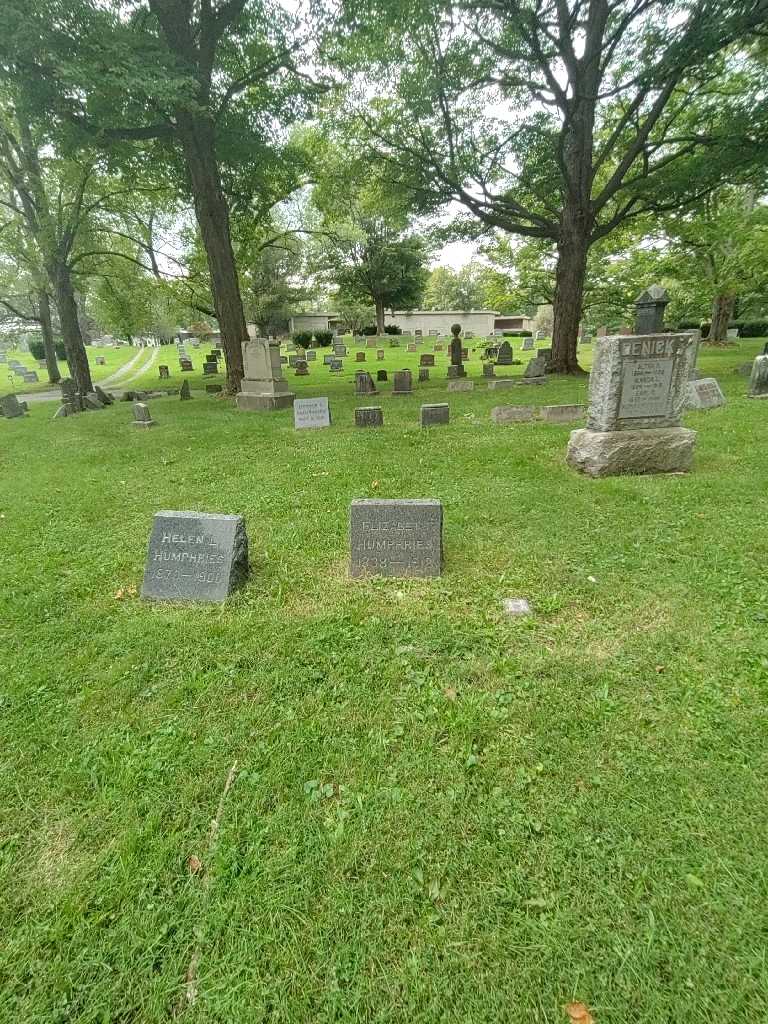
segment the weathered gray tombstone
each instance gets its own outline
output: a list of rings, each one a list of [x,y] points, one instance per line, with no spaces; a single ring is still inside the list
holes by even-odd
[[[535,343],[533,337],[527,337],[523,339],[522,347],[522,351],[533,351],[535,348]]]
[[[751,371],[749,389],[749,398],[762,398],[768,396],[768,355],[758,355],[752,364]]]
[[[203,376],[217,375],[219,371],[217,361],[208,361],[204,362],[203,367]]]
[[[294,419],[294,429],[319,429],[331,426],[331,414],[327,396],[315,398],[301,399],[296,398],[293,403]]]
[[[308,364],[305,359],[297,359],[294,364],[295,376],[304,376],[309,375],[309,371]]]
[[[159,365],[159,379],[169,379],[170,375],[170,371],[168,365]]]
[[[377,337],[368,337],[366,341],[366,348],[376,348],[379,343]]]
[[[305,353],[305,359],[307,362],[312,361],[316,361],[317,357],[317,351],[309,349]]]
[[[377,370],[376,378],[377,382],[388,382],[388,371],[384,369]]]
[[[417,347],[414,341],[413,343],[408,343],[407,348],[407,352],[411,353],[415,353],[417,351]]]
[[[359,396],[362,395],[376,394],[376,390],[374,382],[370,374],[366,371],[357,371],[355,377],[355,394]]]
[[[534,418],[534,408],[529,406],[496,406],[491,409],[491,419],[493,423],[500,425],[519,422],[531,422]]]
[[[692,463],[696,432],[680,426],[686,399],[686,387],[695,350],[695,336],[690,334],[651,334],[638,336],[615,336],[598,339],[590,382],[590,401],[587,428],[571,432],[566,461],[572,467],[593,477],[687,471]]]
[[[686,387],[686,408],[691,410],[702,411],[720,407],[726,405],[726,400],[717,380],[713,378],[701,378],[694,380],[689,380]]]
[[[669,301],[669,296],[665,288],[659,285],[650,285],[635,301],[635,307],[636,313],[634,335],[658,334],[664,330],[664,313]]]
[[[546,358],[539,355],[530,360],[523,374],[523,378],[527,379],[536,378],[541,378],[545,377],[546,369]]]
[[[221,394],[223,391],[223,385],[219,384],[209,384],[205,386],[205,390],[207,394]]]
[[[449,423],[449,406],[445,403],[437,403],[435,404],[423,404],[420,409],[420,420],[422,428],[430,427],[436,425],[445,425]]]
[[[292,354],[288,356],[288,363],[289,367],[294,368],[296,364],[300,359],[300,356],[296,354]]]
[[[333,360],[334,360],[335,356],[330,354],[325,354],[323,357],[323,361],[324,365],[330,365]]]
[[[377,575],[393,577],[440,577],[442,570],[442,528],[443,514],[441,501],[433,499],[360,499],[352,502],[350,508],[350,575],[354,577]]]
[[[509,342],[505,340],[499,345],[497,359],[496,358],[497,365],[512,365],[513,361],[513,351]]]
[[[418,374],[418,382],[421,383],[428,381],[430,378],[430,371],[429,367],[419,367]]]
[[[89,392],[82,397],[83,405],[85,409],[96,410],[104,409],[104,404],[95,392]]]
[[[291,406],[295,396],[288,389],[287,383],[283,378],[280,360],[279,341],[257,338],[243,342],[242,347],[245,376],[242,380],[236,402],[239,410],[246,411],[262,411],[280,409]]]
[[[573,404],[569,405],[564,405],[544,406],[540,408],[540,417],[544,422],[557,423],[565,423],[584,418],[586,411],[586,407],[582,405]]]
[[[420,355],[419,362],[419,367],[435,367],[435,359],[434,354],[428,353],[424,353]]]
[[[243,518],[238,515],[223,515],[182,511],[163,510],[155,514],[148,548],[142,591],[142,598],[159,601],[195,601],[220,603],[226,600],[236,586],[246,578],[248,571],[248,541]]]
[[[377,360],[379,361],[383,361],[385,357],[385,350],[381,349],[378,349],[376,353]]]
[[[474,390],[474,382],[467,380],[450,380],[447,385],[447,392],[462,392]]]
[[[329,365],[330,372],[335,373],[340,373],[343,369],[343,364],[341,359],[332,359]]]
[[[95,394],[105,407],[114,403],[114,397],[102,389],[99,385],[95,385],[94,390]]]
[[[149,428],[154,426],[155,422],[152,418],[148,406],[142,402],[133,402],[133,426],[141,428]]]
[[[183,372],[189,372],[193,371],[193,365],[190,359],[184,358],[179,359],[180,371]]]
[[[0,396],[0,413],[7,418],[16,418],[26,415],[26,410],[21,404],[15,394],[9,394],[4,396]]]
[[[383,427],[383,411],[381,407],[359,407],[355,409],[355,427]]]
[[[183,380],[179,393],[181,401],[190,400],[192,398],[190,386],[188,380]]]
[[[495,365],[491,362],[485,362],[482,367],[483,377],[486,378],[495,378]]]
[[[356,354],[356,362],[360,363],[366,361],[366,351],[358,351]]]
[[[405,369],[394,372],[392,395],[406,395],[412,393],[412,375],[410,369]]]
[[[334,345],[334,354],[338,357],[343,357],[347,355],[347,349],[346,345],[342,344]]]

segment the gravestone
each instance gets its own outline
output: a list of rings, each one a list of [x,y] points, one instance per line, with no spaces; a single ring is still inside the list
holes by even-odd
[[[288,356],[288,363],[289,367],[294,368],[296,364],[301,358],[298,354],[292,354]]]
[[[218,363],[215,361],[206,361],[203,365],[203,376],[215,375],[219,373],[218,367]]]
[[[307,350],[305,353],[305,359],[307,362],[312,361],[316,361],[317,355],[316,350]]]
[[[418,381],[421,383],[428,381],[430,378],[430,371],[429,367],[420,367],[418,373]]]
[[[484,378],[495,378],[495,369],[494,364],[490,362],[485,362],[487,363],[483,363],[482,370]]]
[[[15,394],[10,394],[0,397],[0,413],[7,418],[17,418],[25,415],[26,411],[17,398]]]
[[[376,390],[375,385],[371,376],[367,371],[357,371],[355,377],[355,395],[361,395],[376,394]]]
[[[309,375],[309,369],[306,360],[302,359],[297,359],[294,364],[295,374],[297,376],[302,376]]]
[[[383,427],[383,411],[381,407],[359,407],[355,409],[355,427]]]
[[[366,361],[366,351],[358,351],[356,354],[356,362],[360,363]]]
[[[494,390],[510,388],[525,383],[545,383],[546,379],[544,376],[540,378],[535,378],[526,382],[521,378],[496,378],[487,382],[487,386],[488,390]]]
[[[152,419],[150,411],[147,405],[142,402],[133,402],[133,426],[141,428],[149,428],[155,425],[155,421]]]
[[[379,343],[377,337],[368,337],[366,341],[366,348],[376,348]]]
[[[619,475],[686,471],[691,467],[696,433],[680,425],[686,398],[686,387],[695,350],[695,334],[649,334],[637,336],[614,336],[598,339],[590,382],[590,401],[587,428],[571,432],[566,461],[574,468],[593,477]]]
[[[114,397],[110,394],[106,392],[99,386],[95,384],[94,389],[95,394],[105,407],[114,403]]]
[[[179,394],[181,401],[190,400],[192,398],[190,386],[188,380],[182,382]]]
[[[749,398],[760,398],[768,396],[768,355],[761,355],[756,357],[752,365],[751,370],[749,389]]]
[[[440,343],[438,344],[434,344],[433,348],[434,353],[443,352],[445,347],[444,344]]]
[[[412,375],[410,370],[406,369],[394,372],[392,395],[406,395],[412,393]]]
[[[420,420],[422,428],[438,425],[445,425],[449,423],[449,408],[448,404],[442,403],[436,404],[425,404],[421,406],[420,413]]]
[[[337,373],[343,371],[343,362],[339,359],[332,359],[329,365],[330,372]]]
[[[448,382],[447,389],[448,392],[459,392],[470,391],[474,389],[474,382],[467,380],[454,380]]]
[[[223,385],[219,384],[209,384],[205,386],[205,390],[207,394],[221,394],[223,390]]]
[[[665,309],[669,302],[669,296],[666,290],[660,285],[652,285],[642,293],[635,301],[636,318],[634,331],[634,335],[657,334],[664,330],[664,315]]]
[[[576,405],[565,405],[543,406],[540,410],[540,417],[544,422],[557,423],[565,423],[584,418],[586,411],[585,406],[574,404]]]
[[[39,381],[38,373],[35,371],[29,371],[25,370],[22,374],[23,379],[25,383],[35,383]]]
[[[527,616],[531,614],[531,608],[529,602],[524,598],[505,598],[502,602],[502,608],[505,614],[509,617],[516,617]]]
[[[388,374],[387,370],[383,369],[379,369],[376,376],[377,382],[388,382]]]
[[[162,601],[195,601],[220,603],[226,600],[235,587],[246,578],[248,571],[248,541],[243,518],[237,515],[222,515],[182,511],[163,510],[155,514],[148,549],[142,591],[143,599]]]
[[[166,365],[159,365],[159,379],[169,379],[170,375],[169,367]]]
[[[104,408],[104,405],[95,392],[89,392],[83,396],[83,404],[86,409],[95,410],[99,410]]]
[[[523,378],[545,378],[546,359],[538,355],[530,360],[523,374]]]
[[[686,408],[692,410],[703,411],[723,406],[727,403],[717,380],[713,378],[701,378],[688,381],[686,392]]]
[[[412,343],[407,344],[407,352],[411,353],[415,353],[417,351],[417,347],[415,343],[416,342]]]
[[[106,365],[106,360],[105,358],[101,356],[97,356],[95,359],[95,363],[96,365],[101,366]]]
[[[452,324],[451,331],[453,336],[449,346],[450,358],[450,365],[448,369],[448,378],[460,378],[466,376],[466,371],[463,366],[463,348],[460,336],[461,330],[460,324]]]
[[[244,375],[237,398],[237,408],[243,411],[259,411],[281,409],[292,405],[294,397],[283,378],[280,360],[279,341],[262,338],[248,339],[242,344]]]
[[[397,337],[393,337],[389,343],[389,348],[399,348],[401,343]]]
[[[180,372],[189,372],[193,371],[193,365],[190,359],[182,358],[179,360]]]
[[[330,365],[332,361],[336,358],[334,355],[328,354],[323,355],[323,361],[324,365]]]
[[[529,422],[533,420],[534,416],[534,411],[533,407],[525,406],[498,406],[491,409],[491,420],[496,424],[502,425],[507,423],[520,422]]]
[[[379,361],[383,361],[385,357],[385,350],[381,349],[378,349],[376,354],[378,362]]]
[[[435,499],[361,499],[352,502],[350,508],[350,576],[378,575],[393,577],[434,577],[442,575],[442,504]]]
[[[435,359],[433,354],[424,353],[420,355],[419,362],[419,366],[424,367],[435,367]]]
[[[331,414],[327,397],[304,399],[295,399],[293,405],[295,429],[319,429],[331,426]]]
[[[534,339],[531,337],[527,337],[523,339],[522,346],[522,351],[534,351],[535,347]]]
[[[347,349],[346,345],[334,345],[334,352],[335,356],[339,357],[343,357],[347,355]]]
[[[497,359],[496,358],[497,365],[513,365],[513,352],[512,347],[509,342],[505,340],[499,345]]]

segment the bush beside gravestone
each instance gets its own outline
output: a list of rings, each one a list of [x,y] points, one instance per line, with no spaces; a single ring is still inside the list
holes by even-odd
[[[296,346],[306,349],[310,346],[313,338],[312,332],[306,331],[300,331],[294,333],[292,336],[292,340]]]
[[[329,347],[333,341],[334,335],[332,331],[328,330],[320,330],[314,332],[314,340],[318,347]]]

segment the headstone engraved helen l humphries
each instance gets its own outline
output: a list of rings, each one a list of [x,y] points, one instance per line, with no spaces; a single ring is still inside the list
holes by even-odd
[[[223,602],[248,573],[248,542],[243,517],[233,515],[163,510],[155,514],[148,548],[142,592],[142,598],[159,601]]]
[[[295,399],[293,405],[295,429],[316,429],[331,426],[331,416],[327,397],[306,399]]]
[[[396,577],[425,577],[440,576],[442,569],[442,503],[434,499],[361,499],[352,502],[350,508],[350,576],[355,577],[367,575],[378,575]]]

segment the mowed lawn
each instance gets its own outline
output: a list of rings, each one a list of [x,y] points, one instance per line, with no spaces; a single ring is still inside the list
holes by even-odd
[[[32,405],[27,419],[0,420],[0,1022],[151,1024],[158,1022],[568,1022],[565,1005],[583,1001],[599,1024],[753,1023],[766,1020],[768,919],[768,587],[768,402],[746,400],[747,381],[733,372],[763,345],[752,341],[699,358],[724,387],[728,407],[685,417],[699,433],[694,472],[687,476],[587,480],[564,466],[569,426],[490,423],[493,404],[585,402],[582,382],[448,395],[442,379],[400,400],[383,391],[384,430],[355,430],[349,356],[340,382],[318,365],[297,386],[331,398],[333,428],[296,433],[290,412],[246,415],[218,398],[153,399],[154,430],[133,430],[130,404],[52,422],[55,403]],[[252,568],[248,583],[224,607],[149,605],[137,597],[153,512],[165,508],[241,513],[248,523]],[[445,573],[439,580],[348,579],[347,516],[352,498],[439,497],[445,508]],[[417,409],[422,399],[451,403],[451,425],[422,432]],[[535,615],[510,621],[501,612],[504,597],[527,597]]]

